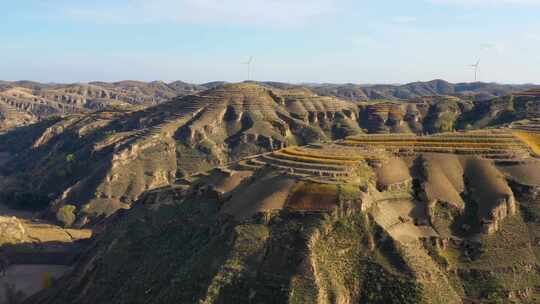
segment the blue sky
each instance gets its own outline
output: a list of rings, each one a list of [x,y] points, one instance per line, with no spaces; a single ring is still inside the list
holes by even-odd
[[[440,78],[455,82],[472,81],[475,75],[469,65],[481,58],[480,80],[510,83],[540,83],[540,0],[272,0],[97,0],[91,1],[69,0],[4,0],[0,22],[0,79],[7,80],[25,79],[48,82],[84,82],[94,80],[112,81],[128,79],[145,80],[181,80],[200,83],[215,80],[240,81],[247,78],[246,66],[241,63],[254,56],[252,79],[297,82],[402,83]]]

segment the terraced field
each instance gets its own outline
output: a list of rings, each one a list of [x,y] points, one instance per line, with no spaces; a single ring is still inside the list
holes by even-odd
[[[514,96],[518,96],[535,97],[540,97],[540,89],[532,89],[530,90],[529,90],[521,92],[513,93]]]
[[[532,150],[536,156],[540,156],[540,118],[530,119],[531,120],[522,121],[514,123],[510,126],[513,130],[513,134],[524,142],[529,145]]]
[[[303,147],[290,147],[242,161],[240,165],[250,169],[256,169],[267,166],[280,170],[284,173],[291,176],[318,182],[333,183],[338,183],[344,181],[355,183],[359,183],[363,180],[361,167],[367,163],[365,162],[376,158],[381,151],[376,149],[370,150],[353,147],[348,147],[331,144],[327,145],[310,145]]]
[[[540,143],[540,133],[532,133],[524,131],[512,131],[504,129],[481,131],[445,133],[429,136],[419,136],[412,134],[375,134],[355,136],[329,144],[319,145],[314,144],[302,147],[288,147],[283,149],[246,159],[237,164],[244,169],[254,170],[267,166],[281,171],[287,175],[306,180],[328,183],[361,183],[365,166],[379,167],[392,157],[401,157],[412,156],[422,153],[430,153],[453,154],[464,156],[475,156],[494,161],[497,165],[514,165],[524,163],[531,158],[531,154],[540,154],[540,147],[533,144]]]
[[[539,133],[540,133],[540,118],[536,118],[534,119],[526,120],[513,123],[511,126],[512,129],[526,132]]]
[[[473,155],[501,162],[512,162],[523,160],[529,156],[528,146],[510,132],[503,130],[492,130],[488,131],[443,133],[431,136],[418,136],[410,134],[374,135],[365,135],[350,137],[339,144],[350,147],[358,147],[366,149],[380,148],[400,156],[404,156],[419,153],[447,153],[463,155]]]

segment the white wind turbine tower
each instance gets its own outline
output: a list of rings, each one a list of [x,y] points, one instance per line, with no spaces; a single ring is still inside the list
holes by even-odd
[[[478,80],[478,75],[480,64],[480,60],[479,58],[476,64],[469,65],[474,68],[475,78],[474,76],[475,82]]]
[[[241,63],[247,65],[247,77],[248,75],[247,80],[249,81],[251,77],[251,65],[253,61],[253,56],[250,56],[249,60],[246,62]]]

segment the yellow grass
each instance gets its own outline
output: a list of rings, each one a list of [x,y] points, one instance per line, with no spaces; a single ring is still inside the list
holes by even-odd
[[[89,239],[92,235],[92,231],[88,229],[64,229],[58,226],[47,224],[41,224],[27,223],[25,226],[28,236],[32,239],[38,240],[41,242],[70,242],[74,240],[83,239]]]
[[[305,150],[293,147],[293,148],[283,150],[285,153],[298,156],[304,156],[325,159],[339,160],[358,161],[363,160],[363,157],[358,155],[329,155],[334,152],[327,151],[327,154],[321,154],[317,153],[314,151]]]
[[[445,136],[423,137],[409,136],[405,135],[403,136],[360,136],[350,137],[346,139],[349,141],[368,142],[372,143],[381,142],[431,142],[438,143],[436,142],[449,143],[482,143],[505,144],[510,144],[518,142],[512,135],[503,137],[499,136],[495,137],[488,136],[488,135],[480,137],[474,136]]]
[[[540,133],[536,133],[521,131],[514,131],[513,134],[527,144],[533,151],[536,155],[540,156]]]
[[[277,151],[272,154],[274,157],[288,160],[293,161],[306,163],[310,163],[326,165],[354,165],[358,164],[358,161],[347,161],[341,160],[323,159],[314,157],[306,156],[299,156],[291,155],[287,153],[283,153],[282,151]]]
[[[346,164],[356,164],[365,158],[359,156],[358,157],[352,156],[339,156],[318,154],[310,152],[304,150],[292,149],[284,149],[274,153],[276,157],[283,156],[287,158],[296,160],[301,161],[313,162],[327,164],[343,165]]]
[[[395,133],[373,134],[360,134],[347,137],[354,139],[373,139],[396,138],[400,139],[403,138],[413,138],[427,140],[435,140],[445,138],[463,138],[476,140],[476,139],[509,138],[513,137],[511,133],[506,129],[496,129],[492,130],[476,130],[464,132],[450,132],[440,133],[424,136],[417,135],[412,133]]]
[[[424,141],[420,140],[400,141],[386,141],[354,140],[345,140],[344,142],[345,144],[362,145],[380,146],[387,147],[435,147],[462,148],[478,148],[501,149],[505,149],[520,148],[523,146],[519,143],[513,143],[475,142],[471,142],[441,141]]]

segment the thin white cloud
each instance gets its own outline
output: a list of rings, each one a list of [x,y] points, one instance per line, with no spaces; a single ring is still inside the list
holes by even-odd
[[[376,38],[366,35],[362,35],[364,36],[352,37],[350,40],[353,46],[363,48],[372,48],[381,46],[381,43]]]
[[[538,33],[528,33],[524,35],[524,39],[528,41],[531,41],[540,42],[540,34]]]
[[[505,49],[505,45],[502,43],[485,43],[481,44],[481,50],[484,52],[494,52],[499,54],[503,53]]]
[[[82,19],[99,23],[115,23],[130,24],[171,22],[176,23],[196,23],[206,24],[210,23],[245,24],[281,26],[287,26],[307,23],[312,19],[321,17],[333,11],[337,1],[326,0],[228,0],[129,0],[121,6],[100,7],[92,4],[72,6],[66,8],[64,13],[75,19]]]
[[[475,6],[489,6],[520,5],[540,5],[540,0],[426,0],[432,3],[438,4],[453,5],[472,7]]]
[[[410,16],[396,16],[392,21],[392,23],[401,24],[408,24],[416,22],[418,20],[416,17]]]

